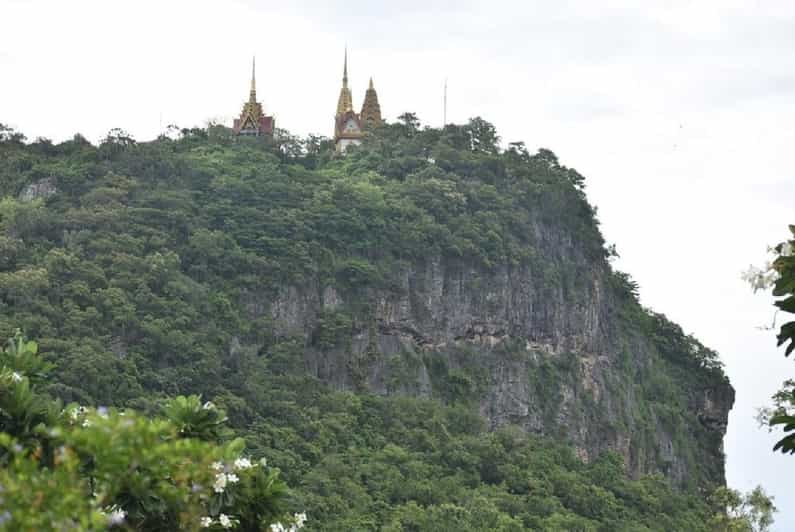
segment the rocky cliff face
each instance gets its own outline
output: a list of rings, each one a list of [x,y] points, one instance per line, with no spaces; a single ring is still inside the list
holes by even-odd
[[[52,177],[48,177],[39,180],[26,186],[19,194],[19,201],[28,202],[38,199],[46,199],[57,193],[56,179]]]
[[[585,461],[609,449],[620,454],[631,476],[661,472],[680,485],[724,482],[722,442],[735,393],[727,382],[700,377],[663,357],[650,334],[621,315],[626,304],[610,281],[611,272],[605,261],[586,258],[561,233],[537,229],[538,256],[527,264],[483,268],[464,261],[433,257],[407,264],[390,278],[390,287],[352,294],[331,283],[311,282],[303,286],[284,286],[275,294],[249,294],[246,302],[251,316],[271,319],[276,337],[300,337],[305,344],[304,359],[307,370],[340,389],[367,389],[381,394],[402,393],[435,396],[448,401],[472,399],[491,428],[513,423],[528,431],[568,439]]]

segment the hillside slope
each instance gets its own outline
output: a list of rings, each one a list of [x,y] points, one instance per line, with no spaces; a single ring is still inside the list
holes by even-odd
[[[350,510],[336,507],[317,471],[342,478],[344,469],[367,470],[352,448],[383,449],[378,464],[388,463],[415,480],[450,476],[449,493],[472,481],[459,476],[473,466],[480,484],[511,487],[513,495],[534,496],[534,480],[515,480],[495,455],[476,466],[443,445],[449,439],[480,450],[487,440],[509,454],[553,444],[517,437],[516,428],[573,446],[562,471],[586,471],[605,461],[637,478],[660,472],[684,491],[724,484],[722,441],[734,395],[715,354],[666,319],[639,306],[631,279],[612,270],[594,214],[583,193],[583,178],[544,149],[532,157],[519,143],[500,153],[492,126],[477,118],[465,126],[420,130],[411,120],[383,128],[345,158],[334,158],[324,141],[287,138],[278,146],[232,139],[223,129],[185,131],[181,139],[138,144],[118,133],[96,148],[80,138],[55,146],[47,142],[0,144],[0,337],[21,326],[57,365],[58,382],[50,391],[66,400],[149,409],[157,396],[200,392],[226,407],[235,426],[248,434],[251,444],[285,467],[302,503],[336,519]],[[334,525],[368,529],[401,518],[397,509],[420,503],[428,511],[444,500],[392,494],[388,500],[347,501],[353,512],[376,516],[372,522]],[[630,518],[624,509],[609,518],[561,501],[555,481],[545,478],[543,492],[559,501],[522,519],[525,527],[539,526],[563,509],[596,524]],[[367,485],[384,472],[350,480],[350,498],[366,497]],[[620,499],[631,489],[614,478],[596,483]],[[408,464],[420,458],[450,471],[413,471]],[[642,519],[650,529],[656,529],[653,504]],[[327,464],[330,452],[341,462]],[[364,427],[372,433],[351,436]]]

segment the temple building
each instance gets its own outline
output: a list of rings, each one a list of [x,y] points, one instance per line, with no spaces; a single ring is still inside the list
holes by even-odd
[[[248,136],[272,136],[274,131],[275,123],[274,117],[265,115],[261,104],[257,101],[256,94],[255,63],[255,58],[252,64],[252,74],[249,101],[244,104],[240,117],[234,120],[233,130],[237,135]]]
[[[347,48],[345,54],[342,85],[338,100],[335,118],[334,138],[337,152],[342,153],[351,145],[360,145],[365,130],[379,125],[383,122],[378,98],[371,79],[365,98],[361,114],[357,114],[354,110],[351,90],[348,86],[347,53]]]
[[[363,134],[360,118],[353,109],[352,94],[348,84],[347,59],[347,48],[345,54],[342,89],[340,91],[335,118],[335,127],[334,138],[337,152],[343,152],[351,145],[360,145]]]

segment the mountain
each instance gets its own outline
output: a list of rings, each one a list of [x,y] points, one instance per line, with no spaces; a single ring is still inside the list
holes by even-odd
[[[661,315],[640,306],[632,278],[613,269],[580,173],[562,165],[549,149],[530,155],[521,142],[500,151],[496,130],[482,118],[440,129],[421,128],[410,114],[397,123],[385,125],[341,158],[325,138],[298,139],[283,132],[276,142],[237,138],[224,128],[183,130],[180,138],[138,143],[117,129],[98,147],[79,137],[57,145],[43,139],[26,145],[14,138],[0,142],[0,330],[6,338],[21,327],[57,368],[48,392],[64,400],[153,411],[159,398],[196,392],[224,407],[249,446],[281,467],[294,491],[294,503],[316,517],[315,530],[430,530],[445,522],[455,529],[699,530],[710,513],[702,493],[725,483],[722,442],[734,394],[716,354]]]

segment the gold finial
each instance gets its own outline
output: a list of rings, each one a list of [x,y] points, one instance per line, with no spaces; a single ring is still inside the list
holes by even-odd
[[[347,44],[345,48],[343,82],[338,101],[337,110],[337,115],[353,110],[352,97],[351,91],[348,87],[347,55]]]
[[[256,93],[255,64],[255,55],[252,60],[252,73],[250,93],[250,102],[256,102]]]
[[[345,47],[344,62],[344,68],[343,83],[343,87],[347,87],[348,80],[347,65],[347,43]]]

